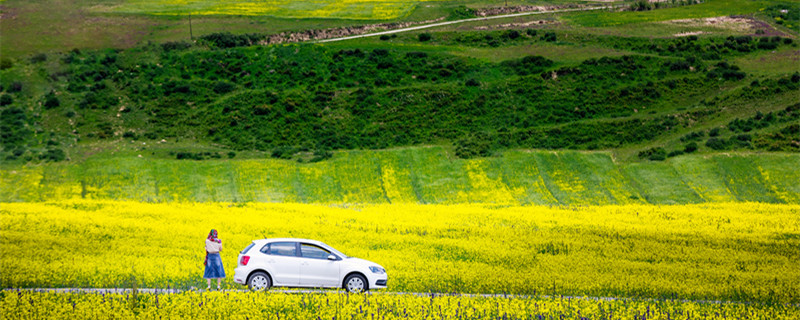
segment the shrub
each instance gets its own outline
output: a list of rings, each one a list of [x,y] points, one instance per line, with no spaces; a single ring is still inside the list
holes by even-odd
[[[473,78],[469,79],[465,82],[466,87],[467,86],[476,87],[480,86],[480,82],[477,80]]]
[[[475,10],[467,7],[464,4],[453,9],[451,16],[452,19],[461,19],[470,18],[475,16]]]
[[[668,155],[667,153],[667,157],[673,157],[684,154],[684,151],[682,150],[673,150],[675,151],[671,151]]]
[[[432,37],[430,33],[420,33],[418,36],[418,38],[420,42],[424,42],[428,41],[432,39]]]
[[[217,81],[213,87],[213,91],[218,94],[225,94],[230,92],[234,90],[236,87],[235,85],[229,82],[225,81]]]
[[[319,162],[328,159],[330,159],[333,155],[333,153],[329,151],[322,149],[315,151],[312,158],[308,161],[312,163],[317,162]]]
[[[21,82],[17,81],[16,81],[11,84],[12,85],[8,88],[8,92],[21,92],[23,87],[23,85]]]
[[[9,105],[13,103],[13,98],[8,94],[4,94],[0,95],[0,106],[4,106]]]
[[[271,157],[273,158],[284,159],[291,159],[296,152],[297,154],[297,148],[289,146],[280,146],[275,148],[274,148],[271,153]]]
[[[556,33],[552,32],[546,32],[541,39],[547,42],[555,42],[557,41],[557,37]]]
[[[519,31],[515,30],[509,30],[505,32],[504,36],[509,39],[513,40],[519,38],[520,36],[520,35]]]
[[[62,149],[54,148],[53,149],[49,149],[44,153],[40,155],[40,159],[48,161],[59,162],[57,161],[62,161],[66,159],[66,155],[64,151]]]
[[[639,152],[637,156],[641,159],[648,159],[654,161],[662,161],[666,159],[667,153],[665,149],[661,147],[655,147]]]
[[[13,67],[13,60],[7,58],[3,58],[1,59],[0,60],[0,70],[4,70]]]
[[[47,58],[46,54],[42,53],[38,53],[40,54],[33,55],[30,59],[30,62],[33,63],[38,63],[43,62],[47,60]]]
[[[229,159],[232,159],[236,157],[236,153],[232,151],[230,152],[228,152],[227,155]]]
[[[691,153],[695,152],[698,148],[698,146],[696,142],[690,142],[685,146],[683,151],[686,153]]]
[[[477,157],[486,157],[491,155],[492,151],[492,140],[488,133],[478,132],[469,135],[455,142],[455,155],[460,158],[467,159]]]
[[[221,33],[214,33],[200,37],[201,40],[206,42],[213,46],[221,48],[230,48],[242,46],[250,46],[265,38],[265,36],[260,34],[247,34],[235,35],[228,32]]]
[[[714,150],[724,150],[728,147],[728,143],[723,139],[719,138],[711,138],[706,142],[706,146]]]
[[[715,137],[719,136],[720,132],[720,128],[714,128],[709,131],[709,137]]]
[[[172,41],[170,42],[166,42],[162,44],[161,43],[162,50],[169,52],[169,51],[178,50],[182,50],[190,48],[192,45],[191,43],[183,41]]]
[[[417,59],[421,58],[425,58],[428,56],[427,53],[423,52],[409,52],[405,54],[407,58],[417,58]]]
[[[51,109],[60,106],[60,101],[53,91],[52,91],[45,95],[45,99],[44,106],[47,109]]]
[[[392,38],[388,35],[381,35],[380,38],[380,40],[386,41],[391,39]]]

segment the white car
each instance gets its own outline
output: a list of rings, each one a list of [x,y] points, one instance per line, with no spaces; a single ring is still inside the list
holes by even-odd
[[[249,286],[251,290],[264,290],[273,286],[286,287],[329,288],[343,288],[350,292],[362,292],[372,289],[386,289],[388,277],[384,268],[374,262],[347,256],[333,248],[319,241],[305,239],[285,238],[255,240],[238,255],[238,265],[235,270],[234,281],[240,284]]]

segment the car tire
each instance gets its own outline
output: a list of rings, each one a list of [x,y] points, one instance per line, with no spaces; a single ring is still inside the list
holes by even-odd
[[[368,291],[369,288],[368,283],[365,277],[359,274],[351,274],[345,278],[343,287],[350,293],[359,293]]]
[[[270,277],[266,272],[259,271],[250,275],[247,282],[249,288],[254,291],[261,291],[268,290],[272,286],[272,282]]]

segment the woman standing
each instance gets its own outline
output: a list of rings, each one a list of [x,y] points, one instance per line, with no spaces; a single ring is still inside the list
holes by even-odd
[[[217,285],[218,291],[221,287],[221,279],[225,277],[225,274],[219,253],[222,249],[222,243],[219,238],[216,230],[212,228],[205,242],[206,257],[204,263],[205,267],[204,278],[207,279],[207,289],[211,289],[211,279],[217,278]]]

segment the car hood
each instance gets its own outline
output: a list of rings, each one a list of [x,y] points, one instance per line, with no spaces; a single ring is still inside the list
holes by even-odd
[[[356,266],[361,266],[365,267],[374,266],[383,267],[378,264],[367,260],[351,257],[343,260],[345,263]]]

